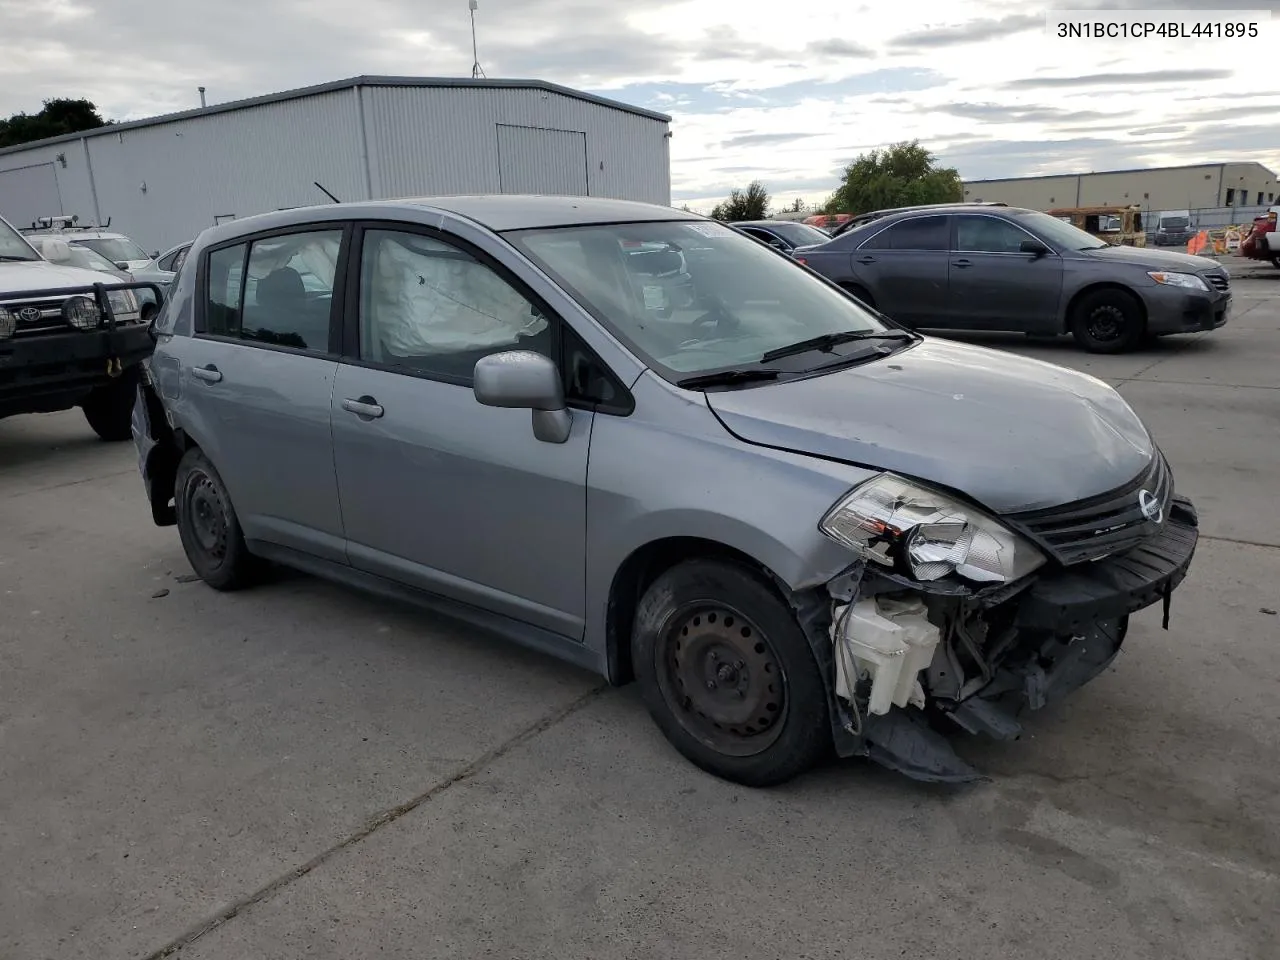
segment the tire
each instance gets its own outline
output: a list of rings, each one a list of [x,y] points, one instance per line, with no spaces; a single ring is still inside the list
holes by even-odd
[[[140,322],[145,325],[149,325],[159,308],[154,304],[149,303],[142,306],[140,314]]]
[[[88,424],[103,441],[118,442],[129,440],[132,436],[131,422],[140,376],[140,369],[136,365],[123,371],[120,376],[96,388],[80,403]]]
[[[710,559],[683,562],[660,575],[646,592],[637,609],[632,639],[632,655],[641,694],[652,718],[669,742],[697,767],[724,779],[756,788],[788,782],[818,761],[831,749],[826,690],[809,645],[790,609],[762,577],[740,565]]]
[[[198,448],[190,448],[182,457],[177,467],[174,486],[177,528],[187,557],[197,575],[210,586],[221,591],[232,591],[250,585],[259,573],[260,562],[248,551],[239,522],[224,484],[211,462]]]
[[[1280,255],[1272,258],[1271,262],[1274,267],[1280,268]]]
[[[1118,354],[1132,349],[1140,343],[1145,333],[1145,325],[1140,304],[1132,294],[1117,289],[1103,289],[1085,294],[1074,307],[1071,318],[1071,331],[1078,344],[1090,353]]]

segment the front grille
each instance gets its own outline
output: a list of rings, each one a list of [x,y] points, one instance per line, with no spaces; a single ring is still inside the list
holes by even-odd
[[[1161,522],[1166,517],[1173,494],[1173,478],[1163,455],[1157,451],[1153,463],[1135,479],[1117,490],[1066,505],[1012,515],[1004,519],[1064,565],[1093,560],[1128,550],[1157,531],[1159,525],[1144,516],[1142,502],[1158,504]],[[1139,498],[1144,491],[1150,496]]]
[[[0,300],[0,305],[14,313],[17,318],[17,323],[14,337],[74,329],[63,317],[62,306],[65,298],[32,301],[14,302]],[[29,308],[39,312],[39,316],[30,318],[22,316]]]
[[[1220,291],[1227,291],[1229,288],[1229,278],[1227,274],[1213,273],[1211,274],[1206,274],[1204,278],[1212,287]]]

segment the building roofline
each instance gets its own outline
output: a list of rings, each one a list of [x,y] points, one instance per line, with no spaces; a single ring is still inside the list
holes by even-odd
[[[1276,176],[1275,172],[1259,161],[1225,161],[1219,162],[1110,170],[1048,174],[1020,177],[992,178],[962,181],[963,185],[977,184],[1000,183],[1061,178],[1119,174],[1143,173],[1159,171],[1201,169],[1216,169],[1231,165],[1242,165],[1251,164],[1259,166]]]
[[[541,90],[619,110],[659,122],[670,123],[672,118],[668,115],[546,81],[526,79],[493,79],[447,78],[362,75],[355,77],[147,118],[110,124],[74,133],[60,135],[0,149],[1,156],[41,147],[154,126],[361,87],[479,88],[484,89],[518,89]]]

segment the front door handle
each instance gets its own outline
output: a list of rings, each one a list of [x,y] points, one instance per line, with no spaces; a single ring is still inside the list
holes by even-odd
[[[191,368],[192,375],[199,379],[208,383],[215,383],[219,382],[223,379],[223,375],[214,364],[210,363],[202,367],[195,367]]]
[[[965,268],[971,265],[971,260],[964,258],[963,258],[952,261],[952,265],[961,268]]]
[[[876,262],[875,258],[871,256],[865,256],[865,255],[859,258],[858,258],[857,262],[861,264],[870,264]]]
[[[375,398],[366,395],[356,399],[347,398],[342,401],[342,408],[366,420],[370,420],[382,417],[384,413],[384,408],[378,404]]]

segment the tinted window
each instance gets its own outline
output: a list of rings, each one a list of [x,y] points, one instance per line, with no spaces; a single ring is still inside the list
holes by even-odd
[[[178,251],[174,251],[164,256],[157,261],[157,266],[160,270],[167,271],[172,271],[174,268],[173,264],[178,255]]]
[[[824,243],[831,237],[822,231],[803,223],[782,221],[771,225],[770,229],[789,243],[795,246]]]
[[[419,372],[460,383],[470,383],[476,361],[487,355],[513,349],[531,350],[553,357],[552,325],[533,303],[490,268],[460,248],[426,236],[395,231],[372,230],[365,233],[361,257],[360,332],[360,359]]]
[[[213,251],[209,257],[207,284],[207,303],[205,319],[205,328],[208,333],[221,336],[238,336],[240,329],[240,315],[242,299],[241,284],[243,263],[246,247],[242,244]]]
[[[1033,239],[1024,231],[1005,221],[986,216],[958,216],[957,220],[956,237],[956,250],[968,252],[1019,253],[1022,241]]]
[[[190,247],[181,247],[174,255],[171,266],[165,269],[171,270],[176,273],[182,266],[185,261]]]
[[[913,218],[896,223],[881,232],[866,243],[862,245],[862,249],[885,249],[919,251],[945,251],[948,247],[948,225],[946,216],[929,216]]]

